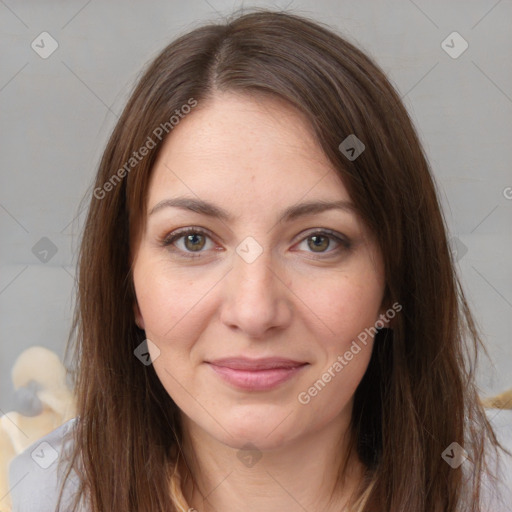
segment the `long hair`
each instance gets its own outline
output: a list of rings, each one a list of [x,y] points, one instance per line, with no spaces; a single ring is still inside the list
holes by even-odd
[[[447,231],[429,166],[414,127],[398,95],[379,67],[359,49],[323,25],[291,13],[257,9],[247,14],[236,14],[223,23],[209,23],[184,34],[164,49],[149,65],[138,82],[110,138],[99,166],[82,239],[79,257],[78,296],[72,332],[78,417],[72,463],[82,482],[76,501],[87,498],[93,512],[120,510],[158,512],[187,509],[179,484],[187,476],[180,458],[181,429],[177,407],[160,382],[152,366],[143,365],[133,352],[146,338],[133,319],[135,296],[131,271],[134,238],[144,224],[149,178],[159,150],[182,113],[204,104],[220,90],[281,97],[307,117],[318,142],[340,176],[361,218],[374,234],[384,259],[386,282],[385,301],[402,305],[391,330],[383,330],[376,336],[371,361],[355,395],[350,433],[353,447],[367,470],[359,491],[359,511],[479,512],[480,480],[485,467],[484,448],[498,444],[478,398],[473,374],[481,341],[457,277],[447,238]],[[465,479],[461,468],[452,469],[440,455],[454,441],[468,452],[471,474]],[[366,145],[357,159],[348,158],[339,145],[352,134]]]

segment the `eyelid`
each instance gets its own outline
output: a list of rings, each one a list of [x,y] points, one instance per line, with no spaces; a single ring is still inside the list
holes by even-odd
[[[303,241],[310,236],[317,234],[322,235],[327,235],[332,238],[336,240],[340,243],[350,245],[350,240],[343,234],[328,228],[313,228],[303,232],[299,235],[300,237],[299,241]]]
[[[186,226],[188,227],[179,228],[169,233],[163,237],[162,242],[165,243],[173,241],[181,237],[191,233],[196,233],[204,235],[213,238],[209,231],[203,228],[196,226]]]

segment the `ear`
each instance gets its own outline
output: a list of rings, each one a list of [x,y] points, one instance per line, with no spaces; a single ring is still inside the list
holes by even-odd
[[[135,320],[136,325],[142,330],[145,330],[145,327],[144,320],[140,311],[137,301],[135,301],[133,305],[133,308]]]

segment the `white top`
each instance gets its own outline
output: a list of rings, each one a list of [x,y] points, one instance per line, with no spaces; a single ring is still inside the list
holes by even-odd
[[[11,463],[9,473],[12,503],[12,512],[48,512],[55,511],[65,466],[59,466],[59,462],[71,447],[70,433],[77,418],[73,418],[31,445],[13,459]],[[512,457],[500,451],[500,458],[498,462],[498,474],[501,481],[498,487],[493,487],[488,480],[484,477],[484,486],[487,491],[484,512],[512,512]],[[512,410],[487,409],[487,414],[499,440],[505,448],[512,452]],[[72,502],[71,500],[78,489],[78,476],[73,472],[66,483],[61,510],[66,511]],[[470,469],[470,463],[465,460],[463,468]],[[448,457],[454,457],[454,451],[448,450]],[[88,512],[83,508],[80,512]]]
[[[72,428],[76,421],[75,417],[32,444],[14,458],[9,467],[9,482],[12,505],[12,512],[52,512],[56,510],[62,479],[65,474],[66,467],[59,464],[72,447]],[[71,508],[72,500],[78,489],[79,478],[74,471],[66,481],[66,487],[61,504],[61,510],[65,511]]]

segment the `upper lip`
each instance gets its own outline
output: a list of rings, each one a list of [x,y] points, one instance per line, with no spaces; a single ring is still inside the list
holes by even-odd
[[[276,357],[253,359],[242,357],[231,357],[227,358],[222,358],[206,362],[215,365],[225,367],[237,370],[261,370],[287,368],[293,368],[301,366],[308,363],[285,358]]]

